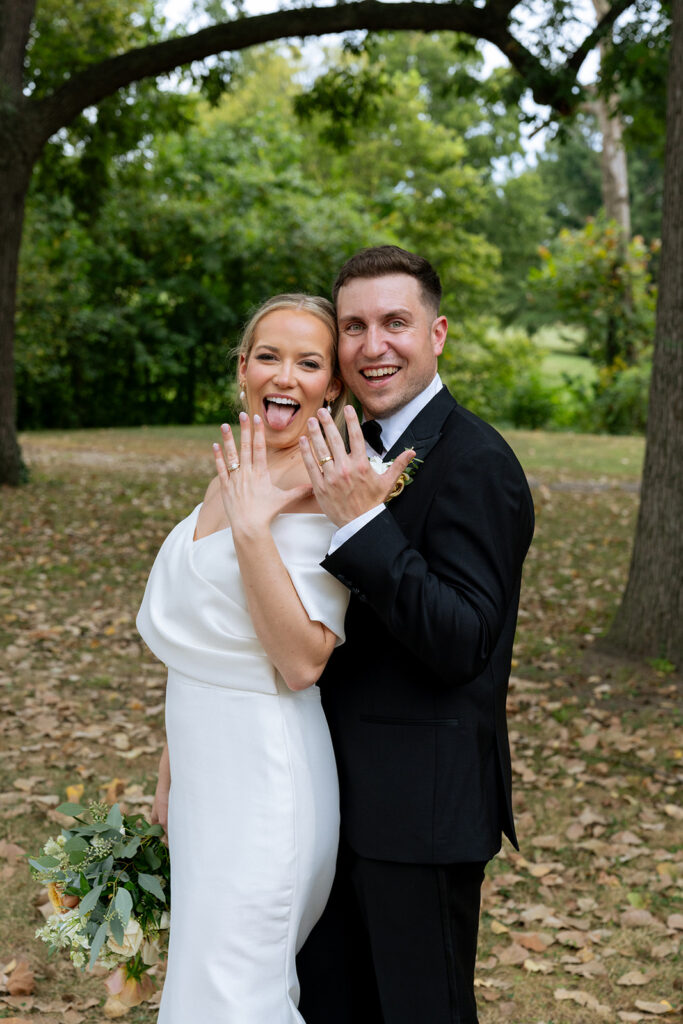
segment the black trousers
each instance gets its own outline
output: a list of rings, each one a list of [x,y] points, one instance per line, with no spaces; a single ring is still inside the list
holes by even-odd
[[[363,859],[342,843],[333,890],[325,911],[296,959],[302,995],[298,1006],[307,1024],[477,1024],[474,979],[481,887],[486,862],[441,865],[414,865]]]

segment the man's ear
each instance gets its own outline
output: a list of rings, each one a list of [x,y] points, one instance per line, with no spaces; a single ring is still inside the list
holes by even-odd
[[[433,349],[436,356],[439,356],[442,352],[447,338],[448,326],[448,322],[446,316],[440,316],[434,320],[431,329]]]

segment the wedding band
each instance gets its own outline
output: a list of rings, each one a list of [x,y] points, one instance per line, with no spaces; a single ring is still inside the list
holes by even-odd
[[[229,473],[237,470],[241,467],[239,462],[234,462],[230,464],[227,467]]]
[[[328,462],[333,461],[334,461],[332,456],[330,455],[326,455],[320,460],[319,461],[319,466],[322,470],[323,465]]]

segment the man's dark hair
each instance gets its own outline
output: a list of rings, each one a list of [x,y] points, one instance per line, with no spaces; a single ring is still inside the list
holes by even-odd
[[[396,274],[406,274],[415,278],[420,283],[422,300],[425,304],[434,308],[434,313],[438,315],[442,292],[439,275],[429,262],[422,257],[393,245],[383,245],[363,249],[350,258],[339,271],[333,285],[332,296],[336,306],[339,290],[351,280],[359,278],[374,278]]]

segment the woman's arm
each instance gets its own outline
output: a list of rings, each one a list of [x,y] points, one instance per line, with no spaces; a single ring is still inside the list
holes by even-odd
[[[291,690],[302,690],[312,685],[319,679],[336,642],[334,634],[320,622],[311,621],[301,602],[277,549],[269,528],[251,528],[247,526],[232,532],[250,614],[258,637],[269,658]]]
[[[230,427],[223,427],[225,456],[217,444],[214,449],[223,503],[230,523],[249,610],[258,637],[266,653],[291,690],[301,690],[313,685],[319,678],[335,645],[335,636],[326,626],[309,618],[281,558],[270,529],[272,520],[286,508],[310,495],[312,489],[307,483],[286,491],[273,485],[267,465],[264,428],[259,416],[254,417],[253,442],[250,420],[242,413],[239,460]],[[227,466],[238,462],[241,468],[228,473]]]
[[[168,745],[165,744],[160,760],[158,774],[158,780],[151,815],[152,824],[161,824],[165,830],[164,842],[167,842],[168,809],[169,793],[171,781]]]

